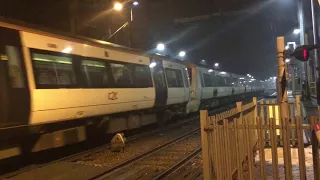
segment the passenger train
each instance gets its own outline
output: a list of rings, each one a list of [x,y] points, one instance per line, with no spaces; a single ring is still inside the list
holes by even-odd
[[[162,124],[170,120],[173,116],[195,112],[217,106],[223,101],[233,100],[262,91],[260,87],[239,85],[239,79],[243,76],[221,71],[216,71],[207,67],[175,61],[159,55],[148,54],[107,42],[51,33],[4,22],[0,22],[0,160],[26,152],[36,152],[87,140],[90,129],[95,132],[114,133],[129,129],[133,129],[154,123]]]

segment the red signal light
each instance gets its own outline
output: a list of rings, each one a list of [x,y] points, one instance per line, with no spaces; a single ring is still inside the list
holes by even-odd
[[[304,61],[307,61],[309,58],[309,54],[308,50],[304,49],[303,51],[303,55]]]

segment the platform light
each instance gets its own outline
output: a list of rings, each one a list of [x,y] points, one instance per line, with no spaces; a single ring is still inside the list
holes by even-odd
[[[165,49],[165,45],[163,43],[159,43],[157,46],[157,50],[163,51]]]
[[[139,5],[139,2],[138,1],[134,1],[133,4],[135,6]]]
[[[299,34],[300,33],[300,29],[294,29],[293,33],[295,34]]]
[[[63,49],[62,52],[63,53],[69,53],[73,50],[72,47],[67,47]]]
[[[213,70],[211,69],[209,69],[208,72],[213,72]]]
[[[154,62],[153,62],[148,66],[151,68],[155,67],[157,64]]]
[[[184,57],[186,54],[186,52],[184,51],[180,51],[179,54],[180,57]]]
[[[217,67],[219,66],[219,63],[215,63],[214,66]]]
[[[123,5],[121,3],[117,2],[116,1],[113,8],[115,9],[113,10],[120,11],[123,9]]]

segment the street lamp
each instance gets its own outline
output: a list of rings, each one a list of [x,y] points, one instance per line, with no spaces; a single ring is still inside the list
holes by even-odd
[[[184,51],[180,51],[179,54],[180,57],[184,57],[186,54],[186,52]]]
[[[121,3],[117,2],[115,3],[113,8],[115,9],[113,10],[120,11],[123,9],[123,5]]]
[[[300,33],[300,29],[294,29],[293,33],[297,35],[298,34]]]
[[[162,51],[165,49],[165,45],[163,43],[159,43],[157,46],[157,50]]]
[[[217,68],[219,65],[219,63],[216,63],[213,65]]]

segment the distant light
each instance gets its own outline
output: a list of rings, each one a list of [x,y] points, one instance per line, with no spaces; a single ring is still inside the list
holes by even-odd
[[[209,69],[208,72],[213,72],[213,70],[211,69]]]
[[[251,75],[249,74],[246,75],[249,77],[251,77]]]
[[[202,60],[202,62],[205,62],[205,60]]]
[[[243,81],[243,83],[246,83],[246,81]]]
[[[246,79],[243,77],[238,78],[241,80]]]
[[[226,74],[226,72],[220,72],[220,74]]]
[[[214,66],[217,67],[219,66],[219,63],[215,63]]]
[[[260,80],[260,82],[265,82],[262,80]]]
[[[299,34],[300,33],[300,29],[294,29],[293,33],[295,34]]]
[[[135,1],[133,3],[134,7],[135,6],[139,5],[139,2]]]
[[[189,69],[185,68],[186,71]]]
[[[236,84],[234,83],[233,81],[232,85]]]
[[[288,58],[284,60],[286,61],[284,62],[289,63],[290,61],[290,59]]]
[[[257,79],[251,79],[251,81],[255,81]]]
[[[180,51],[179,54],[180,57],[184,57],[186,54],[186,52],[184,51]]]
[[[67,47],[63,49],[62,52],[63,53],[70,53],[72,51],[72,47]]]
[[[165,45],[161,43],[160,43],[157,45],[157,49],[161,51],[163,51],[165,49]]]
[[[249,83],[253,82],[251,81],[250,79]]]
[[[113,8],[118,11],[121,11],[123,9],[123,5],[121,3],[117,2],[115,3]]]
[[[289,49],[289,45],[286,45],[285,48],[287,51]]]
[[[273,78],[275,81],[277,77],[273,77]]]
[[[157,64],[154,62],[153,62],[148,66],[151,68],[155,67]]]

